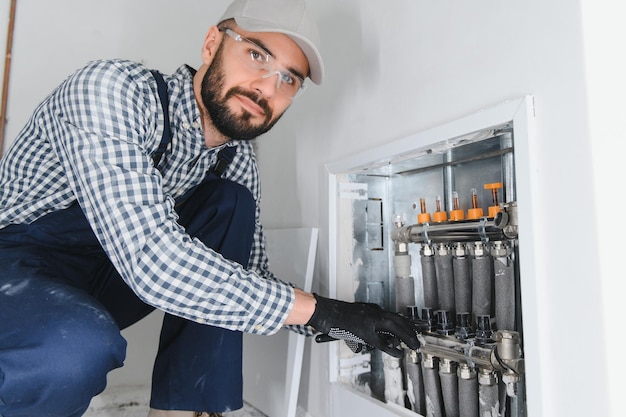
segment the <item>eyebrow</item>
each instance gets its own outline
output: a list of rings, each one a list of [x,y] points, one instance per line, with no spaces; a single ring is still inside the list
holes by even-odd
[[[260,47],[265,52],[273,58],[276,59],[275,55],[271,52],[271,51],[260,39],[251,37],[250,38],[244,37],[242,38],[245,39],[251,42]],[[291,67],[285,67],[288,71],[297,76],[303,80],[305,80],[306,76],[301,73],[300,71],[295,68]]]

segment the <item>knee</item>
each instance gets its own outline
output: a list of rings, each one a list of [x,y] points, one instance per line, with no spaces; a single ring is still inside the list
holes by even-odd
[[[78,415],[87,408],[91,399],[106,387],[106,375],[110,370],[122,366],[125,357],[126,343],[114,322],[108,319],[96,324],[69,319],[62,323],[44,327],[37,337],[37,342],[17,349],[13,349],[11,353],[2,355],[4,380],[0,389],[0,397],[4,402],[5,411],[1,415]]]
[[[222,228],[226,228],[234,223],[249,225],[254,223],[256,211],[256,203],[249,189],[242,185],[229,180],[218,179],[201,184],[196,191],[184,204],[179,212],[181,224],[187,228],[190,235],[199,232],[200,236],[209,230],[218,231]]]
[[[236,213],[249,214],[254,214],[256,204],[251,192],[247,187],[229,180],[220,180],[220,201],[224,208]]]
[[[226,224],[228,228],[227,232],[234,234],[244,241],[252,238],[254,232],[256,215],[256,203],[250,191],[244,186],[228,180],[221,180],[220,201],[218,205],[222,218],[227,220]]]
[[[80,385],[79,381],[88,381],[93,379],[99,383],[105,381],[105,377],[108,372],[123,365],[126,349],[126,341],[121,335],[117,326],[112,322],[106,325],[94,326],[81,325],[68,327],[53,336],[57,339],[51,341],[48,353],[48,360],[56,362],[49,367],[49,372],[55,380],[63,380]]]
[[[126,342],[115,323],[108,319],[96,324],[92,323],[70,322],[56,329],[54,333],[48,336],[46,357],[40,358],[42,369],[47,369],[47,373],[41,377],[53,385],[55,381],[63,381],[66,387],[74,386],[73,390],[78,394],[82,392],[90,398],[98,393],[104,388],[106,381],[106,374],[110,371],[123,365],[126,349]]]

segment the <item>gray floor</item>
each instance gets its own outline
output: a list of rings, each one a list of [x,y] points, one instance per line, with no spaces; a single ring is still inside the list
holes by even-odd
[[[146,387],[124,386],[117,386],[108,388],[103,393],[93,399],[84,417],[146,417],[148,413],[148,407],[149,391]],[[245,404],[243,409],[224,414],[228,417],[266,417],[265,415],[252,407]]]

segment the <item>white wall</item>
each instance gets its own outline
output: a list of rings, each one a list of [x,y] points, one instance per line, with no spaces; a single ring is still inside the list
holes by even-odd
[[[480,0],[457,2],[450,0],[313,0],[309,2],[320,24],[328,77],[323,86],[309,88],[275,129],[258,142],[263,182],[263,217],[267,227],[320,227],[317,273],[319,291],[326,292],[328,206],[325,164],[345,156],[454,119],[511,98],[531,93],[535,97],[537,145],[531,163],[540,181],[532,197],[546,208],[536,215],[538,266],[537,293],[522,295],[544,320],[535,331],[543,336],[541,341],[528,341],[527,357],[534,367],[529,376],[529,416],[617,415],[617,387],[617,371],[608,365],[621,363],[616,346],[624,346],[618,320],[624,274],[617,266],[618,248],[608,243],[619,225],[616,179],[624,149],[624,134],[609,127],[619,125],[625,111],[622,99],[624,69],[614,57],[623,48],[615,41],[626,37],[617,13],[608,0],[564,0],[542,1]],[[19,0],[10,91],[8,141],[17,133],[35,104],[69,72],[88,59],[117,56],[137,59],[169,72],[184,62],[196,66],[202,38],[211,18],[220,14],[228,1],[171,1]],[[308,349],[309,361],[302,400],[313,417],[325,417],[329,400],[326,389],[327,371],[325,347],[314,345]],[[8,13],[8,0],[0,1],[0,13]]]
[[[626,345],[626,338],[621,330],[623,311],[623,298],[626,293],[626,282],[621,261],[623,254],[617,241],[619,236],[624,236],[625,227],[621,219],[607,213],[620,205],[616,200],[623,188],[623,178],[619,170],[623,163],[621,157],[626,154],[626,136],[620,122],[626,113],[626,103],[623,99],[626,93],[626,62],[622,54],[614,52],[621,40],[626,38],[626,28],[621,21],[626,12],[626,7],[623,3],[618,6],[607,1],[582,0],[584,45],[586,52],[586,65],[589,118],[590,124],[589,139],[592,143],[592,154],[597,221],[598,253],[600,268],[598,276],[602,294],[601,308],[604,313],[604,329],[606,337],[604,344],[606,363],[612,365],[607,368],[609,392],[610,416],[617,416],[623,413],[621,367],[613,365],[621,361],[622,348]]]

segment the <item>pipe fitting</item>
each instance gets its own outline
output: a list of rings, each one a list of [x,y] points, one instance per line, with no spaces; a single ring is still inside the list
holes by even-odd
[[[449,374],[455,374],[457,370],[457,364],[448,359],[444,358],[440,361],[439,365],[439,369],[440,373]]]
[[[436,367],[436,358],[432,355],[428,354],[424,354],[422,360],[422,361],[424,368],[433,369]]]
[[[510,373],[503,373],[502,376],[502,380],[506,387],[507,396],[514,398],[517,397],[518,389],[518,383],[520,382],[520,378],[518,375]]]
[[[436,254],[440,256],[447,256],[450,252],[448,245],[444,244],[445,243],[441,243],[436,246]]]
[[[434,251],[431,245],[424,243],[421,248],[420,253],[423,256],[432,256],[434,255]]]
[[[420,355],[418,351],[406,348],[405,349],[405,360],[407,363],[416,364],[420,363]]]
[[[408,254],[408,243],[403,242],[399,242],[396,244],[396,248],[395,251],[396,255],[404,255]]]
[[[407,253],[396,253],[393,259],[393,263],[396,277],[409,277],[411,274],[411,256]]]
[[[495,361],[500,364],[504,373],[516,376],[524,372],[524,361],[522,357],[520,342],[520,336],[518,332],[507,330],[495,331],[492,337],[496,343],[496,347],[492,353],[492,361]]]
[[[482,257],[486,255],[485,246],[482,241],[476,241],[471,245],[470,246],[470,251],[471,255],[478,258],[478,257]]]
[[[497,258],[502,258],[507,257],[510,253],[509,247],[508,246],[505,242],[501,241],[493,241],[491,247],[491,253],[492,257]]]
[[[508,238],[513,239],[517,238],[518,234],[518,216],[517,203],[513,201],[503,205],[501,210],[497,213],[494,219],[494,226],[502,230],[503,234]]]
[[[494,332],[493,337],[494,340],[497,344],[497,349],[500,360],[505,361],[516,360],[521,357],[520,344],[520,337],[518,332],[507,330],[502,330]]]
[[[477,374],[475,370],[471,368],[468,364],[461,363],[457,369],[457,376],[461,379],[465,380],[469,380],[477,378]]]
[[[460,242],[458,242],[453,245],[452,251],[452,255],[457,258],[463,258],[467,256],[467,249],[465,244]]]
[[[486,369],[480,368],[477,376],[479,385],[489,386],[493,386],[497,384],[498,380],[497,375],[496,373],[488,369]]]

